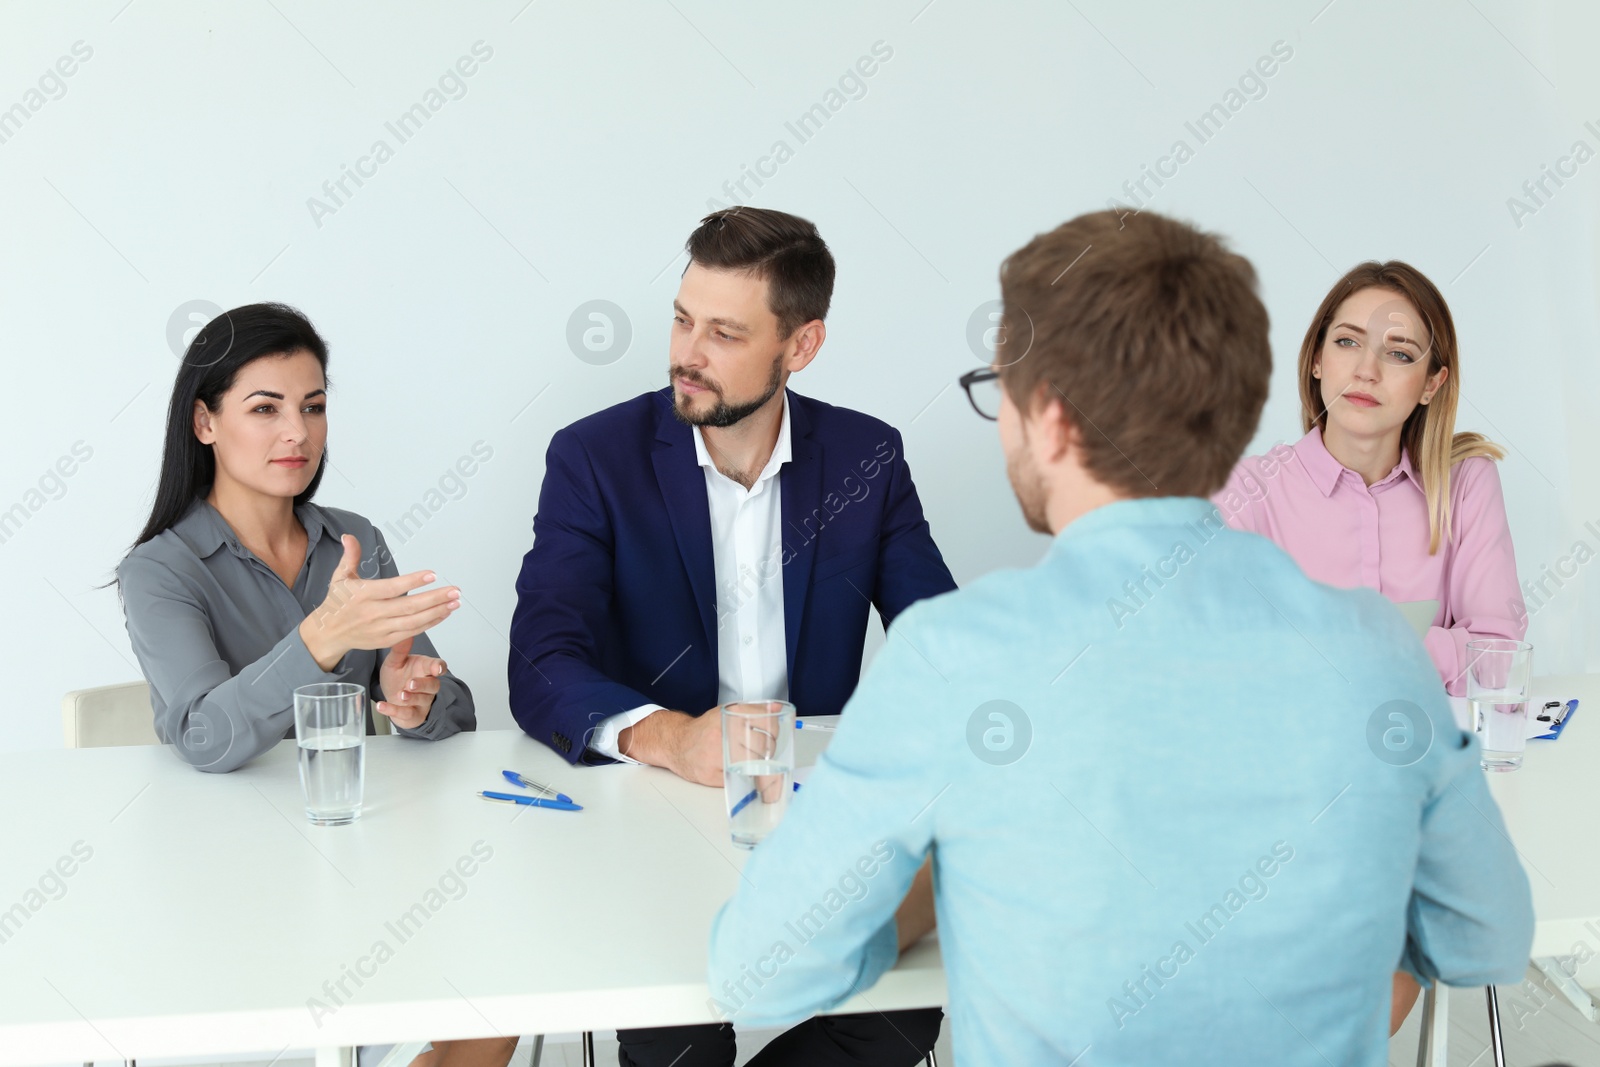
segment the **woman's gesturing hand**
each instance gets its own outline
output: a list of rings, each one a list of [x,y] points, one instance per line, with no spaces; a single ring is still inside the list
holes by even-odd
[[[375,710],[389,717],[395,726],[408,729],[420,726],[427,718],[433,701],[440,689],[440,678],[447,669],[445,662],[437,657],[410,654],[413,638],[407,637],[392,646],[380,667],[380,687],[385,698],[375,706]]]
[[[307,616],[298,629],[313,658],[324,671],[330,671],[349,650],[391,648],[435,626],[460,606],[460,588],[452,586],[408,596],[412,591],[437,580],[432,571],[419,571],[391,578],[362,579],[358,572],[362,549],[354,535],[342,536],[344,555],[330,578],[328,593],[322,603]]]

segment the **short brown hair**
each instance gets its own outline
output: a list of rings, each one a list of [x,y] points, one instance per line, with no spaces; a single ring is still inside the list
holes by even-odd
[[[1158,214],[1103,211],[1080,216],[1034,239],[1003,261],[1000,274],[1006,349],[1025,353],[1001,370],[1002,382],[1020,409],[1059,396],[1082,441],[1084,467],[1096,480],[1131,496],[1208,495],[1221,488],[1255,431],[1268,390],[1271,368],[1267,313],[1256,292],[1256,274],[1247,259],[1228,250],[1219,238]]]
[[[778,320],[779,339],[787,338],[805,322],[824,319],[829,307],[835,274],[834,260],[813,222],[781,211],[740,206],[716,211],[704,218],[685,244],[692,262],[706,268],[746,273],[768,281],[768,306]]]

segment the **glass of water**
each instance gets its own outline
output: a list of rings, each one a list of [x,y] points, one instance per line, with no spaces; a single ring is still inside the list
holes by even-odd
[[[316,825],[341,825],[354,821],[361,813],[364,783],[365,687],[351,683],[315,683],[294,690],[294,714],[299,760],[299,772],[304,792],[307,818]]]
[[[1532,646],[1525,642],[1507,639],[1478,639],[1467,642],[1467,696],[1481,745],[1481,765],[1485,771],[1509,771],[1522,767],[1527,733],[1531,678]]]
[[[732,842],[739,848],[753,848],[775,828],[785,813],[793,787],[795,718],[795,706],[782,700],[730,703],[721,708],[725,794]]]

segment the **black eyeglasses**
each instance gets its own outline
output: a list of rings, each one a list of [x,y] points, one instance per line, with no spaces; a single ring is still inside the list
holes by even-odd
[[[964,390],[973,408],[981,417],[993,421],[998,421],[1001,404],[1001,388],[999,372],[991,368],[982,368],[965,373],[959,378],[959,383]]]

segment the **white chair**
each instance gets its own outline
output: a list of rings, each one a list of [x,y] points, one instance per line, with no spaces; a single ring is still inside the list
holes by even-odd
[[[1445,1060],[1445,1043],[1447,992],[1445,988],[1436,983],[1423,992],[1421,1026],[1417,1061],[1418,1067],[1443,1067]],[[1505,1067],[1506,1063],[1496,988],[1491,985],[1486,987],[1486,995],[1490,1040],[1489,1049],[1494,1067]]]
[[[160,744],[153,726],[153,712],[147,682],[137,681],[71,691],[62,700],[62,722],[66,748],[80,748]]]
[[[81,748],[161,744],[153,726],[153,713],[148,684],[142,680],[71,691],[62,700],[62,719],[66,748]],[[391,720],[382,714],[370,713],[375,733],[386,735],[392,733]]]

